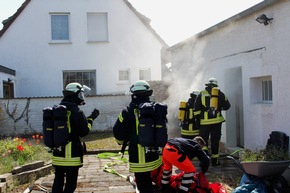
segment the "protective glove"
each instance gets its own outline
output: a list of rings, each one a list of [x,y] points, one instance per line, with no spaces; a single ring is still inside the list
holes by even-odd
[[[94,120],[95,119],[99,116],[99,110],[95,108],[92,112],[90,116],[88,117],[90,117]]]

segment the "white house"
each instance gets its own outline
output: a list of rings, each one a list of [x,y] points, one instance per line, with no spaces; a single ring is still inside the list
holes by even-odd
[[[139,79],[154,81],[162,79],[161,65],[163,62],[162,53],[168,46],[156,33],[150,26],[150,20],[136,11],[127,0],[88,0],[84,1],[74,0],[26,0],[13,16],[3,22],[4,26],[0,32],[0,65],[15,71],[9,85],[13,88],[14,96],[9,97],[44,97],[61,96],[64,87],[68,82],[76,81],[89,86],[92,90],[91,95],[121,94],[125,92],[132,83]],[[4,76],[0,85],[0,98],[4,97],[2,93],[5,83],[8,79]]]
[[[169,101],[176,101],[187,100],[191,91],[195,89],[203,90],[209,77],[214,77],[218,80],[220,89],[225,93],[231,103],[232,107],[227,111],[222,113],[225,115],[226,121],[223,125],[222,136],[222,140],[228,148],[232,148],[243,146],[250,149],[265,147],[269,134],[273,131],[280,131],[290,135],[290,125],[288,121],[290,117],[289,111],[290,107],[290,91],[288,83],[290,82],[290,40],[288,32],[290,31],[290,1],[280,0],[266,0],[264,1],[181,42],[169,48],[171,55],[173,85],[171,85],[169,95]],[[259,23],[256,19],[260,16],[265,16],[270,20],[266,23]],[[179,104],[175,102],[175,109],[177,113]]]

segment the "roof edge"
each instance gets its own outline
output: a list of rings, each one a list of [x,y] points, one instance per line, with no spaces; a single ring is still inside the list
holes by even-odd
[[[149,30],[162,44],[165,48],[169,48],[168,44],[162,39],[158,33],[154,30],[150,24],[151,20],[144,15],[137,11],[136,8],[134,8],[132,4],[127,0],[123,0],[125,3],[133,12],[141,21]]]
[[[2,21],[3,26],[4,25],[1,31],[0,32],[0,38],[2,37],[5,32],[12,24],[17,18],[25,8],[30,2],[32,0],[26,0],[17,10],[14,14],[6,19],[7,20]]]
[[[204,30],[174,45],[167,49],[170,51],[182,46],[188,42],[190,41],[194,41],[195,40],[211,33],[217,29],[226,26],[234,21],[237,21],[242,19],[251,14],[261,10],[278,2],[284,0],[265,0],[261,2],[229,18],[220,22],[215,25]]]

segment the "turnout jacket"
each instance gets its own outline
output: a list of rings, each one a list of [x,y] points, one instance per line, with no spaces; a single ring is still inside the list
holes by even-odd
[[[66,106],[68,111],[71,111],[71,114],[69,118],[69,125],[71,128],[70,139],[71,139],[69,143],[67,145],[63,146],[59,149],[54,149],[53,152],[52,164],[55,166],[77,166],[81,167],[83,164],[84,147],[83,146],[80,137],[84,137],[85,136],[91,131],[93,120],[92,118],[86,118],[85,115],[82,110],[80,110],[77,104],[70,102],[62,100],[60,104]]]
[[[199,144],[191,139],[179,138],[171,138],[173,139],[169,139],[167,143],[170,145],[172,145],[180,152],[177,152],[183,156],[180,157],[185,156],[187,156],[190,160],[194,159],[196,156],[200,161],[200,165],[203,173],[206,173],[207,169],[208,171],[209,165],[210,163],[209,158],[205,152],[204,152]]]
[[[189,98],[186,104],[185,112],[185,116],[184,121],[180,123],[181,128],[181,136],[185,138],[192,138],[199,135],[199,129],[197,126],[195,119],[194,109],[194,105],[195,99],[193,98]]]
[[[211,92],[211,88],[207,86],[205,90],[201,91],[196,100],[194,106],[194,108],[196,112],[195,114],[199,114],[200,124],[201,125],[208,125],[220,123],[224,122],[225,120],[222,114],[222,110],[228,110],[231,106],[229,101],[223,92],[219,90],[218,93],[218,108],[213,110],[210,106]]]
[[[162,159],[160,155],[159,155],[157,151],[146,151],[147,149],[143,146],[138,143],[138,121],[136,118],[136,111],[139,104],[146,102],[150,102],[149,98],[148,96],[135,98],[132,95],[132,100],[130,104],[122,110],[117,119],[113,128],[113,133],[116,140],[119,145],[125,145],[129,142],[128,154],[129,152],[129,171],[134,173],[151,171],[159,167],[162,163]]]

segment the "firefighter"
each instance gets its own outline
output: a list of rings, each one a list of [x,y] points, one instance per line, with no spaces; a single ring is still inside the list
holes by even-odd
[[[69,83],[63,91],[64,98],[62,100],[60,104],[66,106],[67,110],[71,112],[69,120],[71,131],[70,135],[71,141],[66,145],[59,148],[53,150],[52,164],[55,168],[55,176],[52,188],[52,193],[73,193],[77,186],[77,181],[79,168],[83,166],[83,160],[84,148],[80,140],[80,137],[84,137],[91,131],[93,120],[97,118],[99,114],[99,109],[94,109],[91,114],[91,115],[86,118],[82,110],[77,106],[85,104],[85,96],[89,93],[90,89],[84,85],[77,83]]]
[[[163,168],[161,184],[161,189],[163,193],[169,192],[170,188],[170,180],[172,173],[172,169],[173,165],[180,170],[184,172],[180,186],[178,192],[180,193],[184,193],[188,192],[189,188],[193,181],[193,177],[196,169],[191,160],[196,157],[200,160],[201,172],[205,174],[209,168],[210,160],[207,154],[202,149],[206,144],[202,137],[198,136],[193,139],[177,138],[169,139],[163,150],[162,157],[163,164]]]
[[[156,151],[151,151],[140,145],[138,141],[138,118],[134,117],[139,115],[136,114],[136,107],[140,104],[146,102],[150,102],[149,97],[152,95],[153,91],[150,87],[149,83],[143,80],[139,80],[134,83],[130,88],[131,97],[131,101],[129,105],[122,110],[117,119],[113,128],[113,133],[116,140],[119,145],[125,145],[129,142],[128,152],[129,156],[129,171],[134,173],[136,181],[137,188],[140,193],[153,193],[153,189],[151,175],[151,171],[157,168],[162,164],[162,160],[160,154]]]
[[[196,122],[195,118],[199,117],[196,115],[194,115],[194,103],[196,98],[200,92],[196,90],[190,93],[190,97],[187,102],[184,111],[184,118],[180,120],[180,124],[179,122],[181,133],[181,137],[184,138],[192,139],[197,136],[199,135],[199,130],[198,125],[200,124],[196,124]],[[198,119],[197,121],[199,121]]]
[[[201,137],[206,141],[206,145],[204,149],[208,153],[208,144],[209,137],[211,142],[211,158],[212,166],[216,166],[220,165],[219,158],[219,144],[221,137],[221,130],[222,124],[225,120],[222,114],[222,110],[228,110],[231,106],[229,101],[223,92],[219,90],[218,85],[218,81],[214,78],[210,78],[206,84],[205,90],[201,91],[196,100],[194,107],[199,116],[200,122],[199,121],[200,126],[199,133]]]

